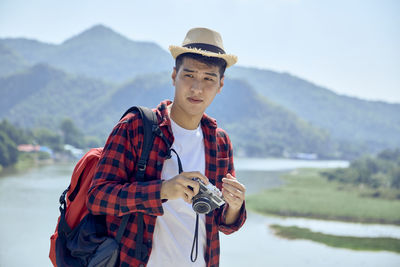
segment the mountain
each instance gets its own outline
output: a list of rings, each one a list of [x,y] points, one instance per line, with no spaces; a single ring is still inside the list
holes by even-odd
[[[325,129],[331,133],[333,137],[346,142],[356,142],[365,144],[374,151],[376,151],[386,148],[400,146],[400,104],[391,104],[382,102],[361,100],[357,98],[339,95],[329,90],[299,78],[286,73],[279,73],[271,71],[253,68],[233,67],[229,74],[230,77],[245,80],[260,94],[266,97],[270,100],[290,110],[313,125]]]
[[[106,136],[117,119],[125,109],[135,104],[154,106],[166,98],[173,98],[173,90],[170,79],[170,72],[174,63],[169,53],[153,43],[133,41],[102,25],[97,25],[59,44],[49,44],[21,38],[11,39],[0,39],[0,78],[0,118],[7,118],[24,126],[44,125],[39,120],[44,120],[45,125],[52,127],[62,115],[72,117],[85,131],[102,136]],[[390,104],[382,102],[370,101],[339,95],[327,89],[290,74],[261,69],[240,67],[231,67],[226,72],[224,93],[218,96],[208,112],[219,120],[220,125],[228,129],[233,137],[245,153],[264,153],[276,155],[282,152],[307,152],[324,151],[321,155],[334,155],[351,158],[361,153],[375,152],[383,149],[400,146],[400,104]],[[86,99],[72,99],[77,96]],[[225,98],[227,93],[229,101]]]
[[[44,64],[40,64],[32,67],[23,72],[6,77],[0,78],[0,118],[7,118],[16,125],[26,128],[37,127],[46,127],[54,130],[58,129],[60,121],[67,116],[75,121],[81,121],[82,111],[98,99],[105,96],[112,90],[112,86],[103,82],[67,74],[67,73]]]
[[[22,57],[4,45],[0,44],[0,77],[2,76],[6,76],[19,71],[23,70],[27,65],[27,64]]]
[[[140,42],[130,40],[106,27],[101,25],[97,25],[67,40],[59,45],[50,45],[32,40],[22,39],[1,39],[0,43],[18,53],[31,64],[45,63],[64,70],[73,74],[84,75],[92,78],[106,80],[120,83],[131,79],[139,74],[148,73],[159,72],[171,69],[173,61],[168,53],[156,44],[148,42]]]
[[[7,117],[14,123],[29,127],[45,127],[56,129],[63,118],[70,117],[87,134],[96,135],[105,140],[112,128],[126,109],[133,105],[142,105],[154,107],[164,100],[173,98],[174,91],[169,73],[165,73],[142,75],[122,86],[114,87],[102,82],[68,74],[44,64],[39,64],[22,73],[0,79],[0,93],[7,101],[3,100],[0,112],[0,117]],[[243,154],[256,156],[269,155],[280,156],[285,152],[316,152],[323,156],[332,156],[332,143],[327,133],[313,127],[293,114],[261,97],[247,84],[239,80],[227,80],[224,88],[224,92],[218,95],[215,101],[207,112],[218,119],[220,126],[228,130],[235,144],[235,148]]]
[[[31,65],[45,62],[47,57],[48,58],[57,50],[57,45],[50,44],[24,38],[8,38],[4,39],[0,39],[0,45],[2,45],[13,51],[22,57],[25,62]]]
[[[214,101],[207,111],[210,115],[216,118],[221,126],[229,132],[234,143],[246,155],[262,156],[266,154],[274,156],[281,156],[287,153],[303,152],[310,153],[316,153],[325,157],[332,156],[334,144],[330,138],[328,133],[311,125],[286,109],[271,102],[264,97],[260,96],[246,81],[227,78],[221,94],[217,95]]]

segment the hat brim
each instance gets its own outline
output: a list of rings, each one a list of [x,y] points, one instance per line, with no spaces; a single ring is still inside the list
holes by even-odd
[[[204,56],[211,57],[221,58],[225,60],[227,64],[227,68],[233,65],[237,62],[237,56],[228,54],[221,54],[195,48],[190,48],[178,46],[171,45],[169,48],[170,52],[174,59],[175,59],[180,55],[184,53],[193,53],[200,54]]]

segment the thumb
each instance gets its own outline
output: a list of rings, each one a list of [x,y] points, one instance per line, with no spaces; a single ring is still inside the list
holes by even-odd
[[[234,178],[229,172],[227,175],[227,178],[236,180],[235,176]]]

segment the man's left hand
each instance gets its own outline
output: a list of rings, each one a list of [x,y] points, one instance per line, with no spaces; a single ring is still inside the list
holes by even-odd
[[[245,193],[246,189],[244,185],[238,182],[238,180],[230,174],[227,174],[227,177],[223,178],[222,181],[223,182],[222,187],[222,193],[225,199],[225,200],[229,205],[230,212],[235,212],[237,216],[241,208],[245,199]]]

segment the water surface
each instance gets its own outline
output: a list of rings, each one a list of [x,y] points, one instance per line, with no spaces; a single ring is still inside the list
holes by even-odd
[[[365,225],[302,219],[286,219],[278,217],[262,216],[249,212],[246,224],[239,232],[229,236],[221,235],[221,267],[242,266],[328,266],[361,266],[365,267],[374,266],[400,266],[400,254],[385,252],[362,252],[333,248],[309,241],[297,240],[291,241],[277,237],[271,232],[268,226],[275,223],[286,225],[296,225],[327,233],[366,236],[384,236],[389,235],[400,238],[400,231],[398,226],[383,225]],[[22,174],[15,174],[0,178],[0,267],[36,266],[41,267],[51,266],[48,256],[49,246],[49,237],[54,231],[59,214],[58,207],[58,199],[61,193],[68,185],[73,168],[73,164],[57,164],[33,169]],[[249,193],[256,192],[261,189],[279,186],[283,183],[279,178],[282,169],[288,169],[301,166],[300,161],[259,160],[260,166],[251,171],[254,161],[237,159],[236,164],[238,178],[245,184]],[[332,162],[314,162],[304,162],[307,167],[329,167],[333,167]]]

